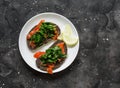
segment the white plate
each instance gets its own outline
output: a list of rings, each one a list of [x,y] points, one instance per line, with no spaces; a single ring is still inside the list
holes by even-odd
[[[48,44],[41,47],[34,51],[32,51],[28,48],[26,40],[26,37],[29,32],[35,25],[39,23],[39,21],[43,19],[47,22],[52,22],[58,25],[59,26],[61,31],[63,31],[65,29],[65,25],[67,24],[71,26],[73,33],[73,34],[79,38],[78,34],[74,25],[65,17],[61,15],[54,13],[49,12],[45,13],[42,13],[37,15],[33,17],[29,20],[26,22],[21,31],[19,37],[19,49],[22,56],[24,60],[29,66],[35,70],[43,73],[47,73],[46,71],[40,70],[38,67],[37,69],[36,62],[35,62],[36,60],[33,56],[36,51],[44,51],[48,48],[53,44],[53,41],[48,43]],[[68,54],[66,59],[62,65],[58,68],[54,70],[53,69],[53,73],[55,73],[61,71],[65,69],[73,62],[77,55],[79,48],[79,40],[76,46],[71,48],[67,47],[67,52]]]

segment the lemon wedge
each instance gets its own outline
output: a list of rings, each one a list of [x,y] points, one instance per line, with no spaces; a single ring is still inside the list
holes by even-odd
[[[76,45],[78,41],[78,38],[76,36],[72,35],[72,36],[64,34],[63,36],[63,40],[68,46],[72,46],[71,47]]]
[[[66,35],[71,35],[72,33],[72,31],[70,25],[66,24],[68,25],[65,25],[65,27],[64,31],[62,31],[60,35],[58,37],[59,40],[63,40],[64,33]]]
[[[73,35],[72,30],[70,26],[71,25],[66,25],[64,30],[58,37],[59,40],[63,40],[67,45],[71,47],[76,45],[78,41],[78,38],[77,37]]]
[[[70,26],[71,25],[66,24],[68,25],[65,25],[65,31],[64,29],[63,34],[70,35],[72,34],[72,30]]]

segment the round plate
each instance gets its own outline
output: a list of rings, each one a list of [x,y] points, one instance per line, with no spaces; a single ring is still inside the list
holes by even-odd
[[[62,32],[65,28],[66,23],[67,24],[70,25],[71,28],[73,32],[73,34],[79,38],[78,34],[74,25],[73,25],[71,21],[70,21],[65,17],[61,15],[54,13],[46,12],[48,13],[42,13],[37,15],[33,17],[29,20],[26,22],[21,31],[19,37],[19,49],[22,56],[24,60],[29,66],[35,70],[43,73],[47,73],[48,72],[39,69],[36,65],[36,60],[33,56],[36,51],[44,51],[50,47],[55,41],[52,41],[46,44],[35,50],[30,50],[27,45],[27,42],[26,37],[29,32],[35,25],[39,23],[39,21],[43,19],[47,22],[51,22],[57,24]],[[68,53],[67,57],[62,65],[58,68],[54,70],[53,69],[53,73],[55,73],[63,70],[67,68],[74,60],[77,55],[79,48],[79,40],[78,43],[73,47],[67,47],[67,55]]]

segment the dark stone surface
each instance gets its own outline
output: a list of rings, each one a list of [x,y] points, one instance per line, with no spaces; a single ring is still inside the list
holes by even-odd
[[[120,0],[0,0],[0,88],[120,88]],[[70,19],[76,27],[79,34],[80,40],[80,47],[78,55],[72,65],[65,70],[59,73],[53,75],[49,75],[36,72],[28,66],[26,64],[23,60],[20,54],[18,47],[18,39],[21,29],[27,20],[33,16],[43,12],[55,12],[63,15]]]

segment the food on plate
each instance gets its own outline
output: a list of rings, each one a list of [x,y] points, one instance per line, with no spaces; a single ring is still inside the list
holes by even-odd
[[[58,39],[62,40],[69,46],[75,46],[78,42],[78,37],[74,36],[71,28],[69,25],[66,25],[64,30],[58,37]]]
[[[35,48],[39,47],[45,43],[46,43],[50,40],[57,40],[57,38],[60,34],[60,29],[56,24],[49,22],[45,22],[45,20],[42,20],[33,28],[32,29],[27,35],[27,41],[28,45],[31,49],[35,49]]]
[[[63,35],[63,39],[65,43],[69,46],[71,46],[71,47],[76,45],[78,41],[78,38],[76,36],[72,35],[73,36]]]
[[[37,57],[36,62],[37,67],[41,69],[42,70],[46,71],[50,74],[54,73],[53,72],[53,69],[55,69],[61,66],[61,65],[64,61],[67,56],[67,47],[65,43],[63,43],[65,42],[61,40],[57,40],[53,45],[44,52],[42,51],[36,52],[34,55],[34,56],[36,59]]]

